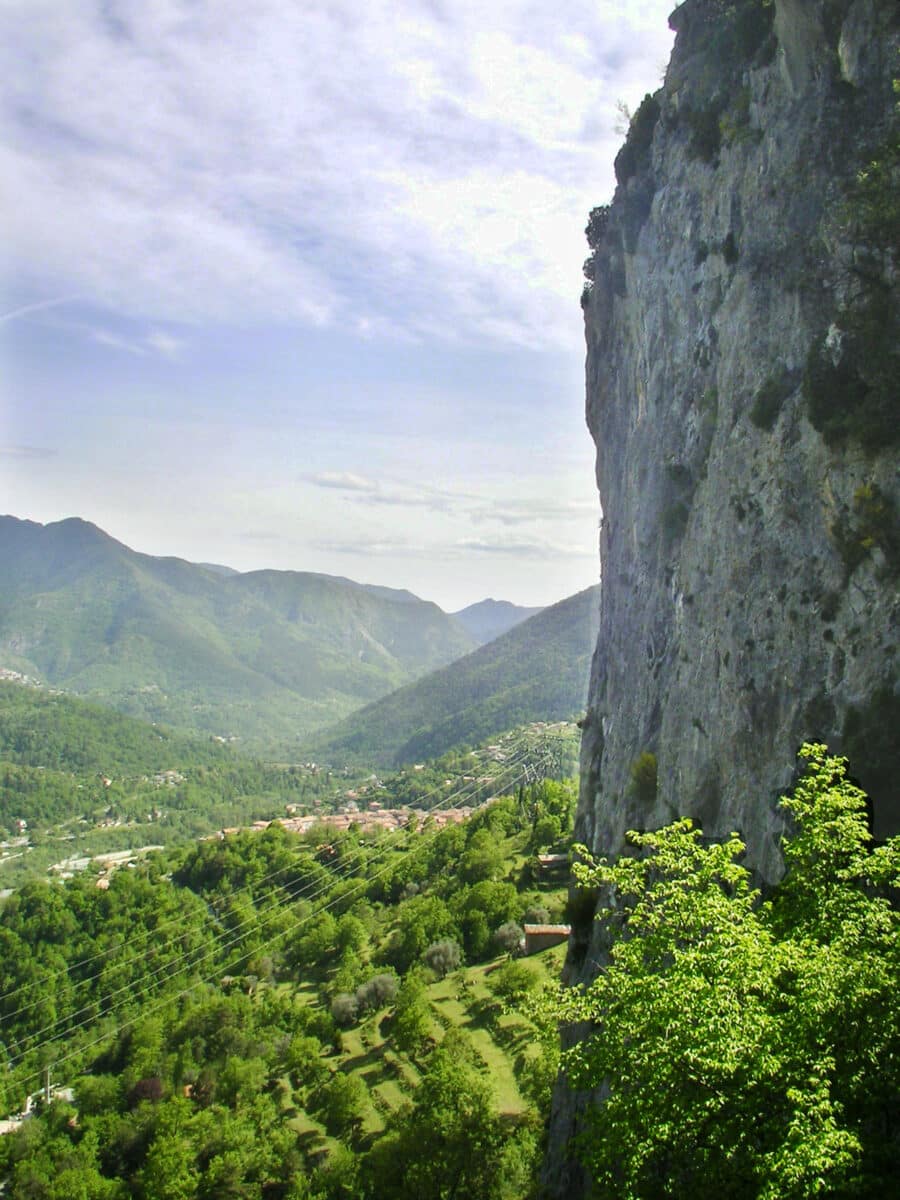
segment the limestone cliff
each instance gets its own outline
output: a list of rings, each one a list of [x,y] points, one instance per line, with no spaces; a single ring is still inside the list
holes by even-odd
[[[591,214],[584,306],[587,344],[587,420],[597,446],[597,476],[603,512],[601,618],[584,733],[577,837],[602,855],[620,851],[627,828],[659,826],[679,814],[693,815],[711,836],[739,829],[748,843],[747,861],[764,881],[778,878],[783,820],[776,799],[791,783],[798,745],[813,736],[850,755],[854,771],[874,797],[876,835],[900,825],[894,770],[900,721],[896,665],[900,536],[897,247],[900,174],[894,80],[900,73],[900,7],[895,0],[686,0],[670,18],[678,36],[663,88],[641,105],[615,164],[618,184],[613,204]],[[554,1110],[546,1178],[552,1195],[580,1196],[584,1180],[563,1159],[576,1120],[572,1099],[560,1090]],[[601,948],[589,904],[576,919],[567,970],[572,982],[594,971]]]

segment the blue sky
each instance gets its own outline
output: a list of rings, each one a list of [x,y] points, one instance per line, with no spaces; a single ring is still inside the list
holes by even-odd
[[[82,515],[138,550],[233,565],[319,571],[405,587],[452,610],[489,595],[526,604],[548,604],[597,580],[597,515],[592,446],[583,422],[583,337],[579,299],[587,211],[611,198],[613,157],[622,139],[622,112],[658,86],[671,45],[667,0],[574,0],[566,5],[507,0],[327,0],[6,0],[0,9],[0,177],[5,181],[0,296],[0,511],[41,521]]]

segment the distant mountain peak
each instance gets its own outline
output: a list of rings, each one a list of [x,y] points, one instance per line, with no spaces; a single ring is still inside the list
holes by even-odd
[[[542,612],[542,607],[524,607],[505,600],[487,598],[451,614],[481,645],[493,640],[523,621]]]

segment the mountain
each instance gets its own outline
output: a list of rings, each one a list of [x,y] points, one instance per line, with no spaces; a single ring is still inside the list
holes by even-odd
[[[471,650],[475,640],[436,605],[399,591],[311,573],[272,571],[223,574],[221,569],[137,553],[89,523],[75,518],[46,525],[5,516],[0,519],[0,664],[134,715],[185,730],[238,736],[253,747],[281,747]]]
[[[599,587],[592,587],[545,609],[493,641],[453,663],[361,709],[331,731],[314,739],[308,753],[316,757],[337,762],[359,760],[386,765],[396,765],[436,756],[454,747],[473,745],[504,730],[528,722],[569,718],[583,709],[599,600]]]
[[[208,571],[225,576],[231,576],[241,573],[227,565],[211,563],[200,563],[195,565],[197,565]]]
[[[469,606],[452,614],[464,627],[477,642],[484,644],[500,636],[521,622],[542,611],[540,607],[529,608],[515,605],[507,601],[499,601],[489,598]]]

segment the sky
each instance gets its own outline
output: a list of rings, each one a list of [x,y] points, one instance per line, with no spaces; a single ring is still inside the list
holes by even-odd
[[[4,233],[0,257],[0,512],[43,522],[82,516],[139,551],[235,567],[317,571],[410,590],[450,611],[489,596],[532,606],[551,603],[597,581],[599,511],[584,409],[584,340],[580,304],[587,213],[612,197],[614,155],[623,138],[623,113],[659,86],[671,47],[670,0],[489,0],[0,0],[0,204]]]

